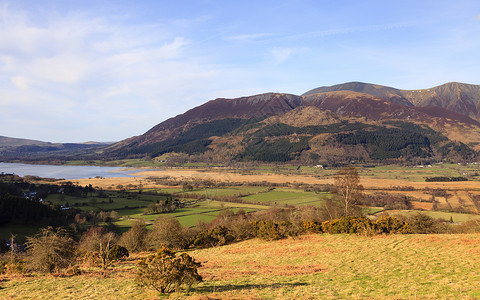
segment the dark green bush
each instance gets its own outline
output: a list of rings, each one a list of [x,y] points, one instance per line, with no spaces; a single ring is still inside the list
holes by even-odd
[[[405,220],[410,226],[413,233],[425,234],[432,233],[441,233],[446,231],[446,228],[441,223],[437,221],[433,218],[423,213],[415,213],[414,215],[408,216]]]
[[[125,247],[118,245],[114,245],[114,246],[110,248],[110,250],[108,254],[108,258],[112,261],[117,261],[129,256],[129,252]]]
[[[292,229],[292,225],[289,221],[274,222],[270,220],[265,221],[254,221],[250,223],[253,236],[265,240],[276,240],[284,238],[288,236],[293,236],[299,233],[293,230]]]
[[[334,234],[345,233],[357,233],[368,228],[371,228],[373,225],[371,220],[367,218],[363,217],[342,217],[342,218],[326,221],[322,223],[322,228],[323,232]]]
[[[149,287],[154,289],[163,294],[173,292],[174,290],[179,291],[182,285],[187,285],[187,292],[193,283],[200,282],[202,281],[202,277],[198,274],[198,268],[202,265],[184,252],[178,258],[173,251],[167,248],[161,248],[158,252],[143,259],[139,262],[136,280],[137,284],[142,287]]]
[[[360,233],[364,232],[387,233],[410,233],[412,232],[409,224],[397,218],[388,216],[383,216],[374,222],[367,218],[363,217],[344,217],[323,222],[322,227],[323,232],[334,234],[345,233]]]
[[[233,233],[227,227],[220,225],[212,229],[203,231],[197,234],[192,240],[192,245],[201,248],[205,248],[219,246],[227,244],[235,240]]]

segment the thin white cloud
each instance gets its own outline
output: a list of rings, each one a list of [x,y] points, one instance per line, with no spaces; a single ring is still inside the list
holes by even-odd
[[[240,42],[251,42],[269,36],[268,34],[262,33],[255,33],[253,34],[241,34],[230,36],[229,35],[226,39],[228,40]]]
[[[271,56],[275,64],[281,64],[292,58],[295,55],[303,53],[307,51],[309,49],[305,48],[291,48],[279,47],[275,47],[270,50],[270,52]]]

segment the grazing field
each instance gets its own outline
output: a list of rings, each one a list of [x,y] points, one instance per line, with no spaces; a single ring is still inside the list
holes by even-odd
[[[106,211],[119,210],[131,208],[141,207],[145,208],[152,203],[165,200],[165,196],[157,195],[152,195],[132,193],[127,193],[107,192],[104,197],[100,197],[96,194],[90,195],[87,197],[76,197],[58,194],[50,194],[45,200],[55,203],[72,207],[75,207],[87,211]]]
[[[281,188],[276,188],[270,191],[247,196],[242,198],[244,201],[251,202],[267,203],[271,204],[280,205],[310,205],[319,206],[323,204],[326,198],[331,197],[331,194],[327,193],[322,193],[308,192],[300,190]]]
[[[478,265],[480,234],[448,235],[383,235],[371,237],[352,235],[338,235],[318,234],[271,242],[255,239],[221,247],[190,251],[189,254],[203,264],[199,271],[205,281],[194,287],[190,294],[176,293],[160,298],[173,299],[335,299],[341,298],[400,299],[428,298],[433,299],[480,298],[480,274],[477,269]],[[104,277],[98,268],[81,268],[83,275],[62,277],[38,275],[26,276],[3,276],[0,282],[0,299],[20,298],[77,299],[152,299],[159,297],[152,291],[138,288],[134,281],[138,256],[133,256],[126,261],[118,264]]]
[[[228,208],[235,212],[242,208],[246,213],[269,208],[267,206],[245,203],[236,203],[206,200],[202,201],[199,201],[193,205],[177,209],[175,211],[167,213],[143,215],[144,209],[142,208],[137,209],[121,210],[118,211],[119,215],[123,217],[113,223],[119,226],[128,229],[134,221],[139,219],[146,221],[147,224],[152,224],[160,215],[174,217],[178,219],[183,226],[191,227],[196,225],[200,221],[207,223],[213,220],[223,210]]]
[[[422,211],[422,213],[435,219],[442,219],[447,221],[451,220],[456,223],[465,222],[471,220],[480,220],[480,215],[463,213],[448,212],[438,211]],[[420,212],[417,210],[392,210],[387,212],[391,215],[400,215],[411,216]]]

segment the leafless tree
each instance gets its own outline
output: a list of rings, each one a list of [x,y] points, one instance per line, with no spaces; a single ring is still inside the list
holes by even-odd
[[[350,216],[354,210],[355,206],[359,203],[363,195],[362,191],[363,187],[360,183],[360,178],[356,168],[352,166],[349,166],[342,169],[337,173],[335,177],[335,181],[334,185],[340,198],[344,211],[344,216]]]

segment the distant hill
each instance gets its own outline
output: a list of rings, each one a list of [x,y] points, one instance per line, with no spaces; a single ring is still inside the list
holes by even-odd
[[[108,146],[110,143],[89,142],[83,143],[54,143],[35,140],[14,138],[10,137],[0,136],[0,160],[4,159],[37,160],[64,159],[62,158],[69,159],[76,155],[83,155],[90,154],[94,151]]]
[[[14,138],[10,137],[0,136],[0,147],[15,147],[29,145],[46,145],[50,143],[34,140],[26,139]]]

